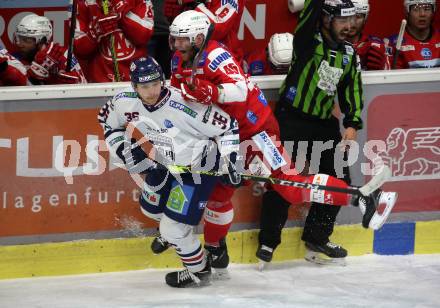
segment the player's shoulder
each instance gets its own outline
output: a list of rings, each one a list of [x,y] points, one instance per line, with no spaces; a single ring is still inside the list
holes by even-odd
[[[213,42],[212,44],[208,45],[206,57],[207,61],[207,66],[208,66],[210,70],[214,71],[224,62],[229,61],[233,61],[233,57],[231,52],[222,44],[218,42]]]
[[[171,109],[176,110],[182,114],[185,118],[189,119],[196,119],[198,115],[204,113],[207,108],[206,106],[200,103],[186,100],[183,97],[180,89],[170,86],[168,88],[170,91],[170,95],[166,103]]]

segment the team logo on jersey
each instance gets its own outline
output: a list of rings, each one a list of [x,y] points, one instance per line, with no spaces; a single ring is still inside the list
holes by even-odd
[[[246,115],[248,120],[253,124],[257,124],[256,123],[258,119],[258,117],[251,111],[247,111],[247,115]]]
[[[263,74],[264,70],[264,66],[262,61],[260,60],[259,60],[252,62],[250,65],[250,71],[252,75],[258,75]]]
[[[170,120],[166,119],[164,121],[164,125],[165,127],[170,129],[171,128],[174,126],[172,122]]]
[[[349,63],[350,59],[348,55],[344,55],[343,58],[343,65],[347,65]]]
[[[432,58],[432,53],[430,49],[428,48],[424,48],[421,50],[421,54],[424,59],[427,60]]]
[[[231,55],[229,52],[225,51],[216,57],[208,66],[212,71],[214,71],[218,68],[221,63],[233,57]]]

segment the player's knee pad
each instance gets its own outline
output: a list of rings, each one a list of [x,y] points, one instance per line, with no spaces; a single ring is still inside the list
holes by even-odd
[[[227,234],[230,227],[232,223],[234,214],[233,210],[232,201],[222,202],[217,202],[209,201],[206,208],[204,215],[204,234],[205,242],[209,244],[214,244],[218,243],[220,239],[224,238]]]

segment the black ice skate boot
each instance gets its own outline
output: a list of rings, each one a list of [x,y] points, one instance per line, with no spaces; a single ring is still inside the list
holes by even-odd
[[[310,262],[325,265],[329,264],[346,265],[345,260],[346,255],[347,257],[347,250],[340,246],[329,241],[324,244],[318,244],[310,242],[305,242],[306,250],[306,254],[305,259]]]
[[[257,257],[259,261],[258,264],[258,268],[261,272],[267,265],[267,264],[271,262],[273,256],[274,250],[274,249],[265,245],[259,244],[259,246],[256,253],[256,257]]]
[[[159,254],[167,250],[170,246],[170,245],[164,238],[159,235],[156,237],[155,237],[151,244],[151,249],[154,254]]]
[[[214,270],[213,279],[221,280],[225,280],[230,278],[227,268],[229,264],[229,257],[225,238],[222,238],[219,242],[219,247],[215,246],[207,245],[204,246],[207,252],[211,262],[211,265]]]
[[[165,278],[167,284],[172,287],[181,288],[185,288],[200,287],[205,286],[210,284],[211,276],[211,267],[210,262],[208,257],[207,260],[206,265],[204,269],[198,272],[192,273],[186,267],[184,270],[172,272],[167,274]]]
[[[387,219],[391,212],[397,200],[397,193],[393,192],[384,192],[378,188],[374,192],[367,196],[354,196],[352,200],[352,205],[358,206],[363,215],[362,222],[362,226],[365,228],[370,228],[374,230],[377,230],[381,228]],[[377,210],[380,204],[384,204],[384,209],[381,215]]]

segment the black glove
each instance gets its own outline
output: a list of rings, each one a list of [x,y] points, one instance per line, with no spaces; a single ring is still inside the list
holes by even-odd
[[[129,142],[125,142],[120,145],[116,151],[116,153],[118,156],[124,163],[129,173],[137,173],[144,174],[151,170],[156,169],[161,167],[165,168],[152,160],[148,158],[148,156],[139,145],[135,144],[134,147]]]
[[[240,187],[241,185],[242,180],[241,175],[238,170],[240,170],[236,167],[242,163],[241,155],[240,157],[236,152],[232,152],[227,159],[227,164],[228,174],[224,174],[222,177],[222,181],[225,185],[229,185],[235,187]]]

